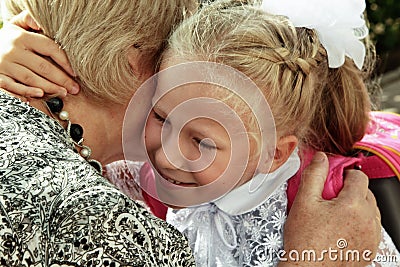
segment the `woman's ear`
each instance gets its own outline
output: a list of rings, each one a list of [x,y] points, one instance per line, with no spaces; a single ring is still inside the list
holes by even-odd
[[[127,52],[128,60],[133,72],[136,74],[139,72],[139,65],[140,63],[138,59],[139,59],[140,55],[140,51],[137,49],[132,45],[128,50]]]
[[[148,78],[152,75],[154,74],[153,61],[148,59],[152,59],[151,55],[146,54],[141,51],[137,48],[132,45],[128,50],[127,53],[128,61],[131,68],[134,74],[138,80],[144,80]]]
[[[286,162],[290,156],[297,146],[298,145],[298,141],[297,137],[293,135],[288,135],[290,136],[281,137],[277,142],[273,161],[269,172],[273,172],[274,171]]]

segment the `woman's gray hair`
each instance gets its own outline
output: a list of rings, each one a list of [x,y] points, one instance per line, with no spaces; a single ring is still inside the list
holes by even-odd
[[[194,6],[195,2],[191,0],[175,0],[171,1],[159,0],[57,0],[6,0],[6,6],[11,14],[16,14],[27,9],[41,27],[45,35],[55,40],[66,53],[81,85],[82,92],[98,102],[111,101],[117,103],[125,103],[132,95],[138,85],[138,80],[129,64],[127,53],[129,48],[133,46],[139,50],[141,55],[140,59],[144,61],[137,68],[155,68],[155,63],[174,25],[180,22],[184,17]]]

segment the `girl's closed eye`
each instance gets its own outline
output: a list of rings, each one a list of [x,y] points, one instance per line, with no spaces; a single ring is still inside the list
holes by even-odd
[[[162,124],[165,123],[166,119],[164,118],[155,111],[154,112],[154,108],[153,110],[154,116],[156,120],[160,121]]]
[[[206,139],[194,138],[193,139],[200,147],[210,150],[218,149],[213,142],[207,141],[204,140]]]

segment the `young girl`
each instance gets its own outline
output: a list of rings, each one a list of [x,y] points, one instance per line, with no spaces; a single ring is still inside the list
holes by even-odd
[[[286,218],[287,201],[286,188],[287,180],[296,173],[306,151],[321,149],[329,153],[345,154],[350,152],[354,143],[362,138],[368,121],[369,101],[359,71],[349,57],[335,69],[331,66],[331,60],[319,40],[318,31],[304,28],[294,28],[289,20],[281,16],[272,15],[258,7],[242,6],[237,0],[206,6],[197,14],[181,26],[171,38],[168,50],[165,54],[161,66],[164,71],[159,74],[157,91],[153,101],[154,105],[148,119],[145,137],[150,160],[157,171],[157,190],[162,200],[172,207],[193,206],[185,209],[170,209],[167,220],[188,235],[199,266],[272,266],[279,261],[278,252],[282,247],[283,224]],[[384,233],[381,251],[396,252],[388,236]],[[153,192],[142,184],[149,194]],[[206,61],[212,63],[201,62],[187,63],[193,61]],[[275,125],[277,133],[271,132]],[[286,10],[297,10],[292,6]],[[176,153],[178,143],[180,153]],[[266,105],[265,98],[271,106]]]
[[[306,2],[298,1],[285,6],[285,1],[265,1],[262,7],[243,5],[236,0],[208,5],[182,24],[171,37],[162,62],[152,109],[146,125],[145,140],[149,158],[156,172],[157,193],[161,200],[173,208],[168,210],[167,221],[174,225],[188,237],[199,266],[273,266],[279,262],[279,252],[282,248],[283,227],[288,206],[286,190],[289,179],[303,166],[309,163],[308,156],[318,149],[333,155],[330,159],[346,156],[363,157],[352,147],[365,136],[370,118],[370,102],[360,69],[363,65],[365,47],[353,34],[354,27],[362,32],[364,3],[360,0],[348,9],[333,3],[326,11],[323,6],[311,8],[318,20],[314,21],[305,9]],[[400,257],[390,238],[383,229],[380,252]],[[396,266],[393,262],[383,262],[378,259],[372,266]],[[339,243],[335,249],[345,250],[345,246]],[[276,130],[276,137],[270,133],[273,125]],[[355,13],[340,14],[344,10],[350,10]],[[333,182],[334,191],[341,186]],[[353,160],[348,166],[353,166],[358,160]],[[326,20],[321,22],[321,12]],[[255,90],[253,81],[260,91]],[[270,105],[263,102],[264,97]]]

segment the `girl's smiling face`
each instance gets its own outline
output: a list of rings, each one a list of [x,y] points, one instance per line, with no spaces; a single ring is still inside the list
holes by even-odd
[[[230,177],[231,181],[214,185],[221,187],[221,194],[234,187],[244,183],[251,179],[256,169],[258,156],[249,158],[249,154],[256,149],[255,143],[248,137],[247,131],[237,126],[237,130],[232,130],[238,117],[232,114],[232,109],[222,102],[223,96],[215,98],[215,85],[197,83],[181,86],[166,93],[155,103],[146,123],[145,136],[145,144],[149,158],[156,172],[165,180],[173,184],[183,187],[200,187],[211,184],[226,175]],[[234,154],[232,148],[233,144],[238,149]],[[234,159],[233,154],[240,155]]]
[[[148,158],[155,171],[157,193],[159,198],[169,206],[191,206],[215,200],[234,188],[247,182],[257,173],[267,173],[279,167],[290,155],[297,143],[289,140],[276,142],[275,124],[267,102],[257,86],[239,72],[224,65],[208,62],[185,62],[173,60],[169,62],[164,61],[157,77],[157,86],[152,102],[152,109],[147,118],[144,136]]]

